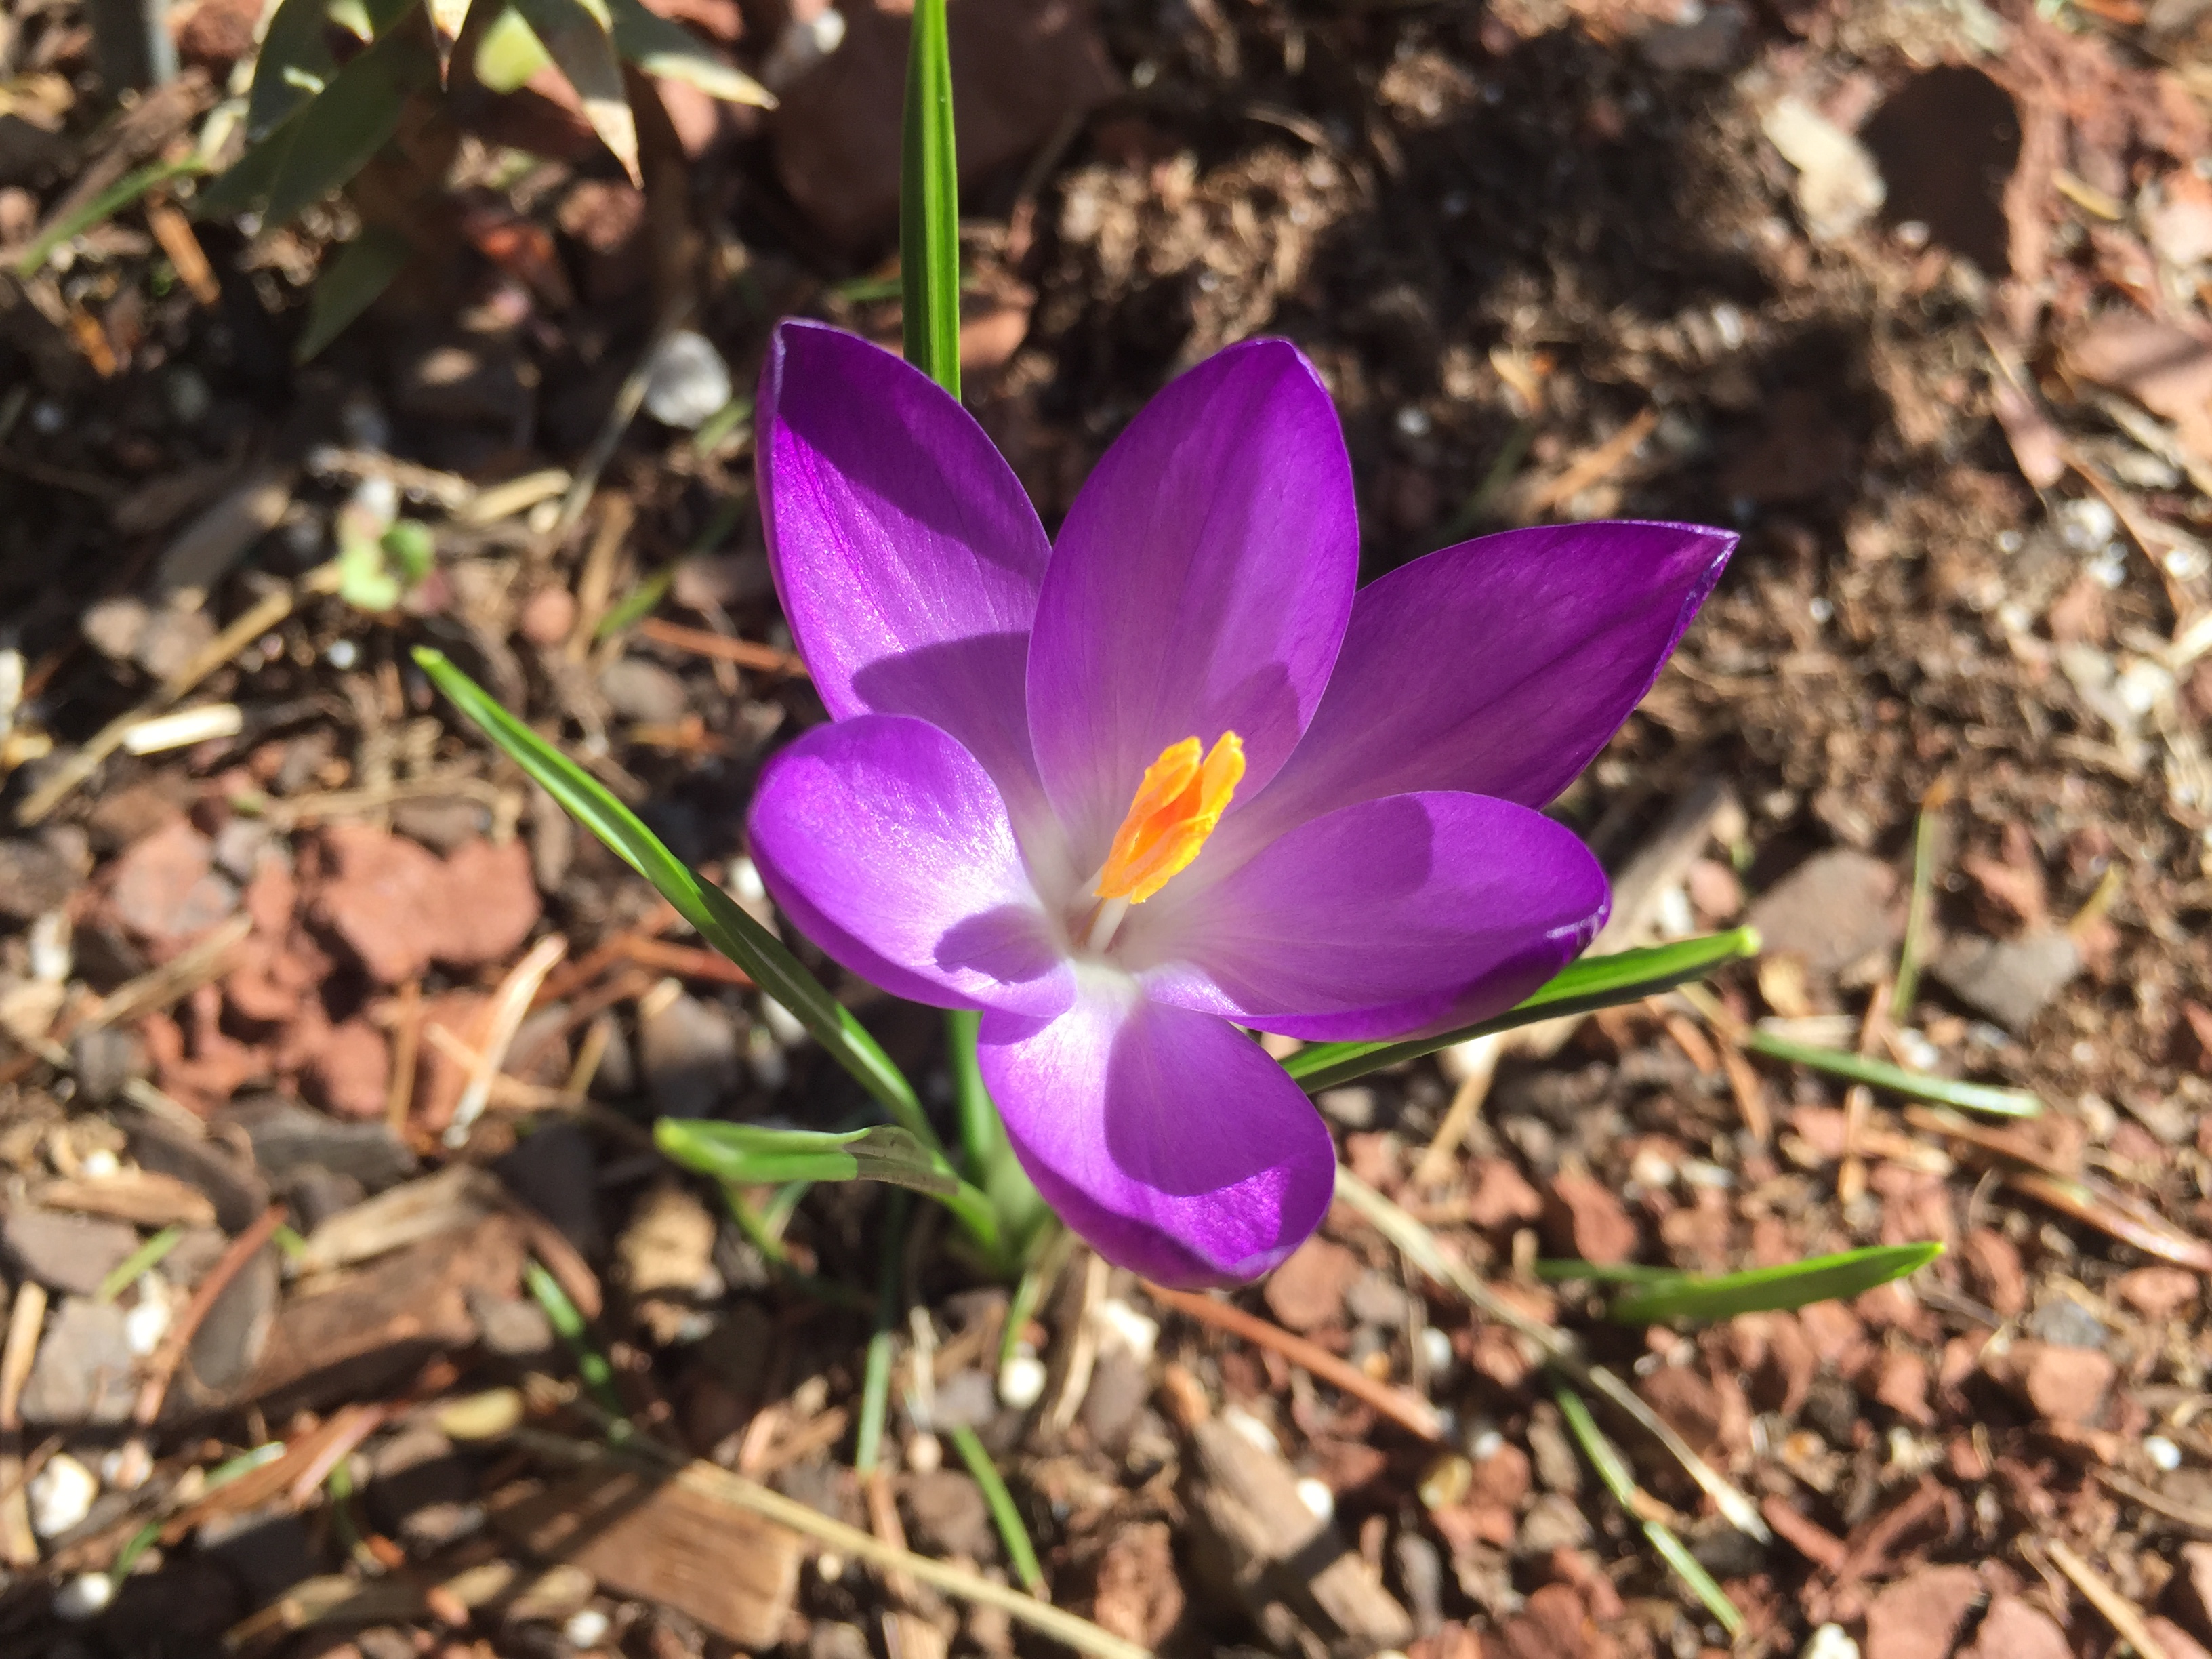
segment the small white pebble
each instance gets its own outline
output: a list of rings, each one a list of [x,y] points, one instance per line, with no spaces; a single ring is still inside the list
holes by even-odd
[[[1282,1451],[1278,1438],[1270,1428],[1241,1407],[1231,1407],[1223,1412],[1222,1421],[1257,1449],[1273,1456],[1279,1456]]]
[[[1801,1651],[1800,1659],[1860,1659],[1860,1646],[1840,1626],[1831,1623],[1822,1625],[1817,1628]]]
[[[1449,1338],[1444,1331],[1432,1325],[1424,1325],[1419,1336],[1424,1362],[1431,1374],[1442,1373],[1449,1370],[1454,1362],[1455,1357]]]
[[[74,1528],[86,1518],[100,1488],[97,1476],[80,1461],[64,1452],[52,1456],[29,1482],[27,1491],[33,1529],[42,1538],[52,1538]]]
[[[823,1551],[813,1559],[817,1572],[825,1583],[832,1583],[841,1581],[845,1575],[846,1565],[842,1556],[831,1551]]]
[[[1468,1455],[1473,1462],[1486,1462],[1498,1454],[1505,1444],[1504,1434],[1493,1427],[1486,1427],[1477,1433],[1468,1443]]]
[[[1395,424],[1399,433],[1410,439],[1418,439],[1426,436],[1431,429],[1431,417],[1418,406],[1410,404],[1402,407],[1396,412]]]
[[[51,1605],[54,1616],[67,1622],[83,1622],[97,1616],[112,1602],[115,1589],[112,1580],[104,1572],[87,1572],[67,1582],[55,1592]]]
[[[2008,556],[2018,553],[2023,548],[2025,539],[2021,533],[2015,530],[2007,530],[2000,532],[1996,538],[1996,544],[2000,552]]]
[[[732,388],[728,366],[712,343],[697,332],[684,329],[671,334],[661,343],[648,372],[643,404],[656,421],[685,430],[696,429],[730,402]]]
[[[1301,1501],[1316,1518],[1326,1521],[1333,1517],[1334,1506],[1334,1493],[1327,1483],[1316,1478],[1309,1476],[1297,1481],[1297,1490]]]
[[[400,504],[398,483],[390,477],[374,475],[360,479],[350,495],[349,504],[364,520],[374,522],[380,532],[397,520]]]
[[[925,1474],[933,1473],[943,1466],[943,1445],[935,1433],[915,1432],[908,1440],[904,1447],[903,1462],[908,1472]]]
[[[2182,1462],[2182,1452],[2176,1443],[2163,1436],[2149,1436],[2142,1442],[2142,1449],[2151,1462],[2161,1471],[2170,1473],[2179,1469]]]
[[[158,1275],[149,1274],[141,1283],[139,1297],[125,1316],[125,1338],[133,1353],[143,1358],[155,1353],[173,1322],[173,1309],[164,1284]]]
[[[111,1179],[120,1172],[120,1164],[114,1152],[104,1148],[98,1148],[86,1154],[81,1161],[82,1174],[88,1178],[97,1180]]]
[[[1638,1152],[1632,1160],[1629,1172],[1631,1179],[1647,1188],[1665,1188],[1674,1184],[1677,1173],[1675,1165],[1656,1151],[1647,1147]]]
[[[325,653],[325,659],[331,666],[341,672],[349,671],[356,665],[360,656],[356,643],[350,639],[340,638],[331,642]]]
[[[998,1393],[1002,1403],[1012,1410],[1026,1410],[1036,1405],[1042,1397],[1047,1380],[1047,1367],[1034,1354],[1018,1352],[1009,1358],[1000,1370],[998,1380]]]
[[[1816,623],[1824,625],[1833,618],[1834,611],[1832,602],[1824,597],[1815,596],[1809,600],[1808,606],[1808,614]]]
[[[1726,1169],[1706,1160],[1690,1159],[1684,1162],[1679,1171],[1681,1179],[1687,1184],[1719,1190],[1731,1189],[1735,1183],[1733,1173]]]
[[[1099,1303],[1095,1315],[1103,1333],[1109,1336],[1140,1361],[1148,1361],[1156,1351],[1159,1324],[1119,1298],[1109,1298]]]
[[[570,1646],[579,1649],[590,1649],[599,1646],[610,1632],[611,1622],[606,1613],[594,1607],[584,1607],[570,1616],[562,1627],[562,1638]]]

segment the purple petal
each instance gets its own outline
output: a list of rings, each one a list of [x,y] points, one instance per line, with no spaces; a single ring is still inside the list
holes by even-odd
[[[1058,538],[1040,599],[1028,670],[1029,717],[1041,774],[1084,869],[1100,862],[1146,769],[1169,744],[1195,736],[1209,749],[1224,730],[1242,736],[1248,769],[1239,793],[1249,799],[1278,770],[1310,718],[1337,653],[1357,577],[1358,527],[1348,460],[1333,404],[1310,364],[1285,341],[1258,341],[1224,350],[1176,380],[1148,405],[1111,447],[1082,489]]]
[[[1458,790],[1540,806],[1554,798],[1595,756],[1641,699],[1719,575],[1736,540],[1733,534],[1695,526],[1623,522],[1544,526],[1508,532],[1440,550],[1381,578],[1359,592],[1329,688],[1300,746],[1267,793],[1222,829],[1243,850],[1297,823],[1355,801],[1419,790]]]
[[[1246,1281],[1272,1269],[1314,1230],[1328,1206],[1334,1181],[1334,1144],[1310,1102],[1258,1045],[1217,1018],[1147,1001],[1130,981],[1117,975],[1088,983],[1068,1011],[1047,1022],[987,1012],[980,1027],[981,1070],[1023,1166],[1051,1206],[1107,1260],[1173,1286]]]
[[[1003,799],[978,761],[946,733],[917,719],[865,714],[811,731],[770,761],[757,785],[749,817],[751,850],[770,895],[805,934],[848,969],[898,996],[939,1006],[1006,1009],[1048,1016],[1067,1006],[1073,980],[1026,872]]]
[[[1129,915],[1115,952],[1122,964],[1143,974],[1150,995],[1261,1029],[1316,1040],[1374,1040],[1473,1022],[1510,1006],[1538,988],[1589,944],[1608,911],[1608,884],[1596,860],[1573,834],[1530,808],[1470,793],[1431,793],[1390,796],[1331,811],[1284,835],[1224,879],[1165,892]]]
[[[917,716],[941,727],[975,755],[1025,814],[1036,793],[1023,702],[1028,638],[1049,546],[1024,489],[974,419],[953,398],[899,358],[848,332],[793,320],[776,328],[762,377],[758,404],[758,468],[771,568],[793,635],[829,711],[839,720],[866,712]]]

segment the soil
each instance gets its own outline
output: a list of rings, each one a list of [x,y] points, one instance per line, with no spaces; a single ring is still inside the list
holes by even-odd
[[[1054,525],[1113,434],[1176,371],[1255,333],[1295,340],[1337,399],[1359,486],[1364,574],[1510,525],[1618,516],[1723,523],[1743,535],[1729,573],[1637,715],[1556,808],[1620,877],[1618,945],[1753,921],[1766,950],[1695,990],[1402,1066],[1322,1097],[1346,1162],[1512,1307],[1571,1330],[1765,1517],[1756,1540],[1625,1415],[1599,1409],[1641,1487],[1631,1513],[1583,1463],[1540,1357],[1347,1206],[1224,1326],[1073,1251],[997,1370],[1010,1293],[871,1184],[816,1187],[790,1218],[782,1265],[652,1148],[658,1114],[842,1125],[860,1092],[435,695],[408,651],[437,645],[765,916],[741,829],[750,778],[778,744],[822,719],[767,582],[743,397],[777,317],[813,314],[895,343],[895,137],[866,100],[896,86],[903,26],[859,0],[825,59],[819,3],[657,5],[787,94],[775,115],[641,90],[641,193],[555,94],[421,107],[404,151],[286,228],[236,217],[179,224],[180,185],[88,226],[0,303],[0,1138],[12,1322],[0,1366],[0,1654],[616,1654],[1046,1652],[1026,1624],[794,1537],[690,1482],[578,1468],[454,1409],[495,1389],[575,1443],[615,1406],[653,1442],[1004,1584],[1014,1571],[951,1438],[967,1423],[1006,1474],[1055,1604],[1161,1653],[1407,1651],[1419,1659],[1686,1659],[1710,1649],[1885,1659],[2212,1648],[2212,13],[2190,0],[2006,8],[1887,0],[1098,0],[1094,7],[957,0],[969,402]],[[190,135],[250,44],[250,9],[203,0],[179,15],[186,77],[110,118],[77,4],[14,0],[0,15],[0,252],[12,259],[87,176],[116,177]],[[1918,1239],[1948,1249],[1913,1279],[1844,1301],[1679,1327],[1606,1324],[1602,1285],[1533,1279],[1540,1255],[1723,1272]],[[413,167],[437,249],[305,367],[294,364],[315,273],[403,196]],[[1755,1054],[1751,1030],[2034,1093],[2039,1118],[1972,1118]],[[712,343],[739,396],[701,428],[610,416],[658,334],[679,322]],[[872,1288],[885,1227],[912,1224],[884,1474],[853,1473]],[[436,568],[396,601],[349,603],[326,561],[399,511],[432,527]],[[939,1022],[849,983],[842,991],[950,1118]],[[69,769],[116,720],[211,709],[181,740]],[[1667,1522],[1744,1615],[1733,1639],[1650,1540]],[[276,1469],[207,1490],[229,1459],[282,1442]],[[101,1285],[149,1240],[167,1253],[118,1294]],[[499,1079],[471,1073],[507,1002]]]

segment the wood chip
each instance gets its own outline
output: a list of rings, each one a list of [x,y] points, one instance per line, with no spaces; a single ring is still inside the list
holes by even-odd
[[[635,1470],[611,1468],[593,1471],[494,1507],[493,1518],[499,1529],[534,1556],[580,1567],[620,1594],[665,1604],[742,1648],[764,1649],[779,1644],[792,1607],[804,1547],[799,1538],[784,1528],[717,1503],[673,1481],[658,1482]]]

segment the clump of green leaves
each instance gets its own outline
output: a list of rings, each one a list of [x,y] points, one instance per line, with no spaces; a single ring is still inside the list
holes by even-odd
[[[658,16],[637,0],[282,0],[265,28],[242,114],[231,106],[227,117],[243,125],[245,151],[200,198],[202,216],[222,216],[259,207],[264,228],[280,226],[354,180],[372,161],[447,114],[458,55],[464,80],[495,94],[513,90],[550,65],[572,86],[586,119],[634,182],[641,182],[637,130],[624,66],[652,77],[681,80],[724,100],[772,107],[775,99],[754,80],[716,58],[680,26]],[[388,228],[348,246],[325,271],[301,356],[317,352],[394,280],[413,250]]]

